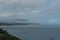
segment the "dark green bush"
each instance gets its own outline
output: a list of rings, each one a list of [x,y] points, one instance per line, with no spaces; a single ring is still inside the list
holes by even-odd
[[[15,36],[13,36],[7,32],[7,31],[2,29],[1,27],[0,30],[0,40],[22,40],[20,39]]]

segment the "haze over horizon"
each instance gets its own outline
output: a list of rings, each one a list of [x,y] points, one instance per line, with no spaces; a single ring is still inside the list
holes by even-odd
[[[0,22],[7,22],[11,21],[9,22],[17,21],[19,21],[15,19],[25,19],[29,21],[30,23],[34,23],[47,24],[52,24],[56,25],[60,24],[60,0],[0,0]]]

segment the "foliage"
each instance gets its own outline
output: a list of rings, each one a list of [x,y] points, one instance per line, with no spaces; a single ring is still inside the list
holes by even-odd
[[[7,31],[2,29],[1,27],[0,30],[0,40],[22,40],[20,39],[15,36],[13,36],[7,32]]]

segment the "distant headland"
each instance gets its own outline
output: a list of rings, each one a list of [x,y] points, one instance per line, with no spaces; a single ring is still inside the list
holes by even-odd
[[[6,23],[0,22],[0,26],[6,25],[10,26],[8,25],[41,25],[38,23]]]

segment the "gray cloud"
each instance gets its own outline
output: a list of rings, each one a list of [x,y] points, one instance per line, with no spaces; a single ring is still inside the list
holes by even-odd
[[[49,13],[50,14],[51,13],[52,14],[56,12],[56,13],[59,12],[60,13],[59,11],[56,11],[56,8],[58,10],[59,9],[60,11],[59,7],[60,9],[60,5],[58,8],[59,2],[59,0],[52,0],[54,1],[50,4],[49,4],[48,8],[43,7],[47,5],[46,4],[47,0],[0,0],[0,12],[1,16],[0,14],[0,20],[7,20],[5,19],[10,20],[11,19],[12,20],[19,19],[23,18],[21,19],[27,19],[31,22],[39,22],[41,19],[41,21],[45,19],[49,20],[48,19],[48,17],[50,17]],[[44,6],[44,4],[45,4],[45,5]],[[56,7],[56,5],[57,5],[57,6]]]

